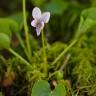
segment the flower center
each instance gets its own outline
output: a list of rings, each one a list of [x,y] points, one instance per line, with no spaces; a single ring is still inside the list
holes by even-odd
[[[43,26],[42,22],[38,22],[37,25],[38,28],[41,28]]]

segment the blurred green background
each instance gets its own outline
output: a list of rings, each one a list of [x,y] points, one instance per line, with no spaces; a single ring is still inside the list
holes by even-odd
[[[74,35],[78,25],[78,23],[80,19],[80,14],[82,10],[86,8],[93,7],[96,5],[96,1],[94,0],[26,0],[26,7],[28,14],[28,25],[29,25],[31,30],[30,31],[31,33],[35,35],[35,32],[33,32],[33,28],[30,25],[30,23],[32,19],[32,9],[36,6],[40,7],[43,10],[41,11],[46,11],[46,10],[51,12],[51,18],[49,24],[46,26],[45,31],[46,29],[46,33],[45,33],[48,38],[49,41],[52,42],[59,40],[66,42],[70,40]],[[12,15],[20,12],[21,14],[22,10],[22,0],[1,0],[0,7],[0,17],[4,17]]]
[[[66,58],[70,53],[70,59],[63,73],[64,77],[63,78],[67,83],[67,96],[96,96],[96,30],[89,30],[91,25],[92,28],[94,24],[96,27],[96,14],[95,10],[96,4],[96,0],[26,0],[27,21],[30,34],[31,45],[33,53],[34,54],[32,58],[34,64],[37,64],[36,68],[40,69],[38,67],[42,62],[41,58],[37,60],[38,57],[42,57],[41,38],[41,36],[37,37],[34,29],[31,25],[31,21],[33,20],[32,16],[32,12],[33,8],[37,6],[38,7],[42,10],[42,12],[46,11],[50,11],[51,13],[51,17],[49,23],[44,27],[45,37],[47,42],[48,40],[47,48],[46,46],[47,51],[48,63],[53,61],[70,43],[74,38],[78,31],[81,32],[81,31],[88,32],[82,36],[76,45],[71,48],[70,49],[56,64],[55,66],[51,66],[51,63],[49,66],[49,71],[51,72],[58,70],[63,63],[62,62],[67,59]],[[14,96],[30,96],[31,84],[32,83],[33,85],[33,82],[29,83],[31,76],[33,76],[29,69],[27,73],[26,68],[27,70],[26,66],[22,65],[22,62],[8,53],[8,52],[4,50],[0,50],[0,80],[0,91],[6,94],[5,96],[13,96],[14,93],[19,94]],[[15,35],[16,35],[15,32],[19,33],[20,36],[25,40],[24,34],[23,17],[22,12],[23,14],[22,1],[23,0],[1,0],[0,3],[0,41],[5,40],[3,43],[1,41],[3,49],[10,46],[6,44],[10,41],[4,34],[4,39],[1,33],[4,32],[12,39],[11,42],[11,47],[16,51],[23,57],[27,60],[25,53],[21,50],[23,49]],[[4,79],[5,74],[8,70],[8,75],[13,81],[14,73],[16,77],[13,84],[11,87],[2,86],[2,82],[5,78]],[[82,13],[83,10],[88,8],[92,8],[94,7],[94,9],[92,9],[92,14],[90,11],[91,9],[88,10]],[[20,89],[24,88],[25,86],[25,89],[20,93],[18,93]],[[90,14],[86,13],[88,11]],[[5,57],[2,59],[3,55]],[[10,68],[12,70],[9,72]],[[11,19],[13,20],[9,20],[9,18]],[[80,19],[84,19],[83,21]],[[92,21],[90,24],[90,20]],[[84,26],[82,25],[85,24]],[[1,44],[0,47],[1,49]]]

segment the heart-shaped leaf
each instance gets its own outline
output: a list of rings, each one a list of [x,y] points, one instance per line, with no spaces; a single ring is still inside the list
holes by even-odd
[[[68,7],[68,3],[62,0],[52,0],[52,2],[51,2],[46,5],[46,9],[52,13],[53,14],[60,14],[61,15]]]
[[[12,15],[9,17],[9,18],[17,22],[19,26],[20,23],[20,26],[23,21],[23,14],[21,13],[17,13]]]
[[[80,21],[77,32],[76,36],[78,36],[82,33],[84,33],[93,29],[94,28],[96,28],[96,8],[89,8],[84,10],[83,10],[81,14]]]
[[[65,83],[61,83],[57,85],[54,90],[52,94],[52,96],[66,96],[66,90],[64,84]]]
[[[10,46],[10,39],[6,34],[2,33],[0,33],[0,49],[5,48],[9,48]]]
[[[33,87],[31,96],[51,96],[51,91],[50,86],[48,82],[43,80],[40,80],[36,82]]]
[[[9,36],[11,36],[11,33],[14,32],[18,32],[18,25],[14,20],[7,18],[0,18],[0,33],[4,33],[8,35]]]
[[[16,13],[10,16],[8,17],[13,20],[18,24],[20,30],[20,28],[22,28],[24,23],[23,18],[23,14],[21,13]],[[27,15],[26,17],[28,16],[28,12],[26,12],[26,16]]]

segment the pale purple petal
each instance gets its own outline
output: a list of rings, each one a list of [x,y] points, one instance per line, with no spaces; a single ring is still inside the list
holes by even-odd
[[[41,10],[37,7],[35,7],[32,12],[32,15],[34,19],[40,19],[41,17]]]
[[[37,23],[37,20],[33,20],[32,22],[31,20],[31,26],[36,27]]]
[[[44,22],[44,23],[48,23],[50,18],[50,12],[44,12],[41,17],[40,20]]]
[[[36,27],[36,31],[38,37],[39,36],[44,26],[44,22],[40,22],[39,26]]]
[[[40,28],[36,28],[37,37],[38,36],[39,36],[41,32],[41,29]]]

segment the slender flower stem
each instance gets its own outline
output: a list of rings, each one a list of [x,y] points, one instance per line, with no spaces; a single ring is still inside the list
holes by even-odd
[[[77,41],[78,40],[74,40],[67,48],[62,51],[64,52],[61,52],[61,53],[52,63],[53,66],[56,62],[57,64],[58,59],[59,61],[61,57],[73,46]]]
[[[23,12],[24,24],[25,35],[27,47],[28,52],[30,56],[30,60],[31,62],[32,54],[31,49],[29,36],[27,23],[26,18],[26,9],[25,0],[23,0]]]
[[[8,50],[15,56],[19,59],[24,63],[29,66],[31,66],[26,60],[13,50],[14,49],[9,48]]]
[[[44,35],[44,31],[42,29],[42,40],[43,52],[43,58],[44,62],[43,69],[44,73],[47,73],[47,63],[46,52],[45,48]]]

